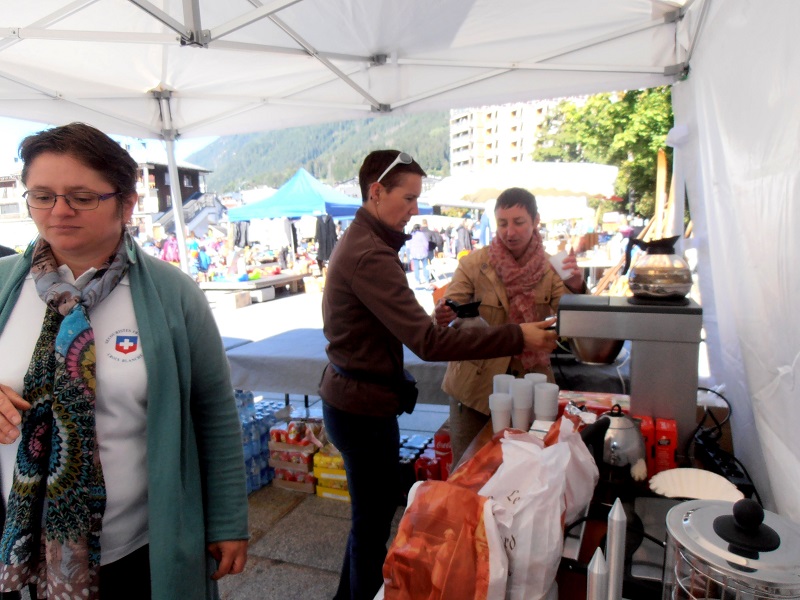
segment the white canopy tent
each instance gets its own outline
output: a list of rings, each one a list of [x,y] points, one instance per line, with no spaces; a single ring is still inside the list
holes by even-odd
[[[128,0],[3,0],[0,18],[0,115],[60,124],[81,119],[114,134],[165,139],[170,157],[171,178],[177,182],[172,147],[177,136],[219,135],[384,114],[481,105],[669,84],[686,76],[674,89],[676,121],[687,128],[676,153],[676,167],[683,165],[699,248],[705,319],[714,376],[734,399],[734,443],[769,506],[800,522],[800,440],[796,393],[800,324],[791,320],[791,301],[800,286],[794,259],[800,247],[791,234],[798,224],[798,114],[796,107],[800,53],[793,41],[793,26],[800,21],[800,4],[794,0],[614,0],[451,0],[396,2],[389,0]]]
[[[432,205],[441,204],[456,200],[483,201],[494,198],[503,190],[510,187],[523,187],[538,196],[600,196],[611,197],[614,193],[614,184],[618,171],[617,167],[597,164],[585,163],[524,162],[501,166],[497,165],[474,171],[467,171],[446,177],[429,190],[423,193],[422,199]]]

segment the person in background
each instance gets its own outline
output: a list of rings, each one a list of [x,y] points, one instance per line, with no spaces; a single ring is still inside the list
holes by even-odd
[[[8,256],[13,255],[18,253],[13,249],[6,246],[0,245],[0,257]]]
[[[409,250],[415,276],[417,283],[421,286],[428,286],[430,279],[428,267],[429,243],[429,237],[421,229],[420,225],[417,224],[413,226],[409,243]]]
[[[205,246],[200,246],[198,252],[197,266],[198,270],[198,281],[207,281],[209,269],[211,265],[211,259],[207,251]]]
[[[461,259],[443,298],[436,303],[434,317],[437,324],[444,327],[456,317],[454,311],[444,303],[447,298],[462,303],[480,301],[480,315],[490,324],[539,322],[556,313],[560,298],[567,293],[586,293],[582,270],[578,268],[574,253],[569,253],[562,265],[572,273],[566,281],[562,281],[549,262],[539,231],[540,220],[534,195],[522,188],[510,188],[501,193],[495,205],[497,232],[490,244],[475,251]],[[471,441],[490,419],[488,397],[492,392],[494,375],[504,373],[520,376],[529,372],[545,373],[550,381],[554,381],[548,351],[525,352],[479,361],[458,361],[449,363],[441,388],[450,395],[450,424],[454,465]]]
[[[467,225],[467,220],[465,217],[459,224],[456,230],[455,237],[455,253],[457,257],[462,251],[470,252],[472,249],[472,244],[470,231]]]
[[[178,243],[175,232],[169,234],[168,238],[162,242],[160,258],[167,262],[176,263],[180,263],[180,256]]]
[[[383,583],[382,570],[392,518],[398,505],[399,443],[398,414],[413,411],[417,391],[403,365],[403,344],[424,360],[474,360],[532,352],[550,352],[555,346],[555,332],[546,330],[547,323],[506,324],[480,329],[437,328],[413,294],[397,254],[408,237],[403,232],[410,219],[419,213],[417,205],[425,172],[408,154],[392,150],[378,150],[367,155],[359,171],[363,204],[331,256],[322,303],[324,327],[329,363],[322,375],[319,392],[323,402],[323,415],[327,434],[344,458],[351,503],[352,521],[336,599],[373,599]]]
[[[124,229],[137,201],[135,160],[111,138],[87,124],[74,123],[25,137],[20,146],[24,196],[40,236],[20,255],[0,260],[0,450],[0,479],[5,516],[0,545],[0,590],[6,598],[19,597],[19,591],[33,583],[32,598],[137,599],[216,598],[218,578],[243,571],[247,555],[247,499],[240,426],[224,349],[205,295],[187,275],[142,251]]]

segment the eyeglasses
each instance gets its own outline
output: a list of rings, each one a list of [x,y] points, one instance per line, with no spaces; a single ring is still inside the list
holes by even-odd
[[[97,208],[100,202],[111,198],[120,195],[122,192],[115,192],[103,194],[99,194],[91,192],[74,192],[66,194],[56,194],[33,190],[29,190],[21,194],[26,201],[28,207],[36,209],[50,209],[55,205],[57,198],[62,197],[71,209],[79,211],[86,210],[93,210]]]
[[[410,164],[413,162],[413,158],[408,154],[404,152],[400,152],[393,162],[388,166],[378,178],[375,182],[379,182],[398,164]]]

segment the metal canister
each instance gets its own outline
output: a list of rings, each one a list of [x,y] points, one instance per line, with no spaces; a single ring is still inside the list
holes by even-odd
[[[672,508],[666,518],[667,542],[662,600],[670,599],[683,600],[705,599],[734,600],[800,599],[800,527],[792,522],[762,508],[752,500],[744,499],[736,503],[717,501],[695,500],[682,503]]]

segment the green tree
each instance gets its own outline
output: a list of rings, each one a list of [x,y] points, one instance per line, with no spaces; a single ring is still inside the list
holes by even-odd
[[[588,162],[618,166],[619,172],[615,185],[615,195],[628,201],[633,197],[635,212],[643,217],[652,217],[654,211],[657,153],[660,148],[664,148],[671,163],[671,149],[665,146],[666,136],[673,123],[670,87],[661,87],[649,89],[592,95],[583,102],[568,100],[560,102],[547,116],[542,128],[544,132],[533,154],[534,160],[549,162]],[[620,209],[619,203],[595,198],[590,204],[602,212]]]

